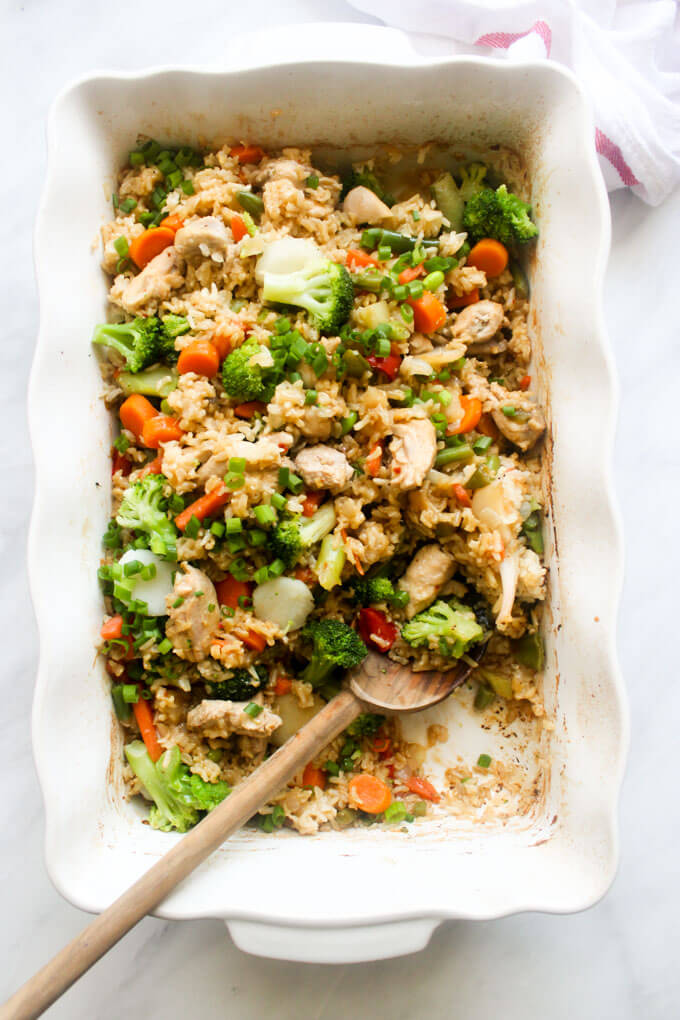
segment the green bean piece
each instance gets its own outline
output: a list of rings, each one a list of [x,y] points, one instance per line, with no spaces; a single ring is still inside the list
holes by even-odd
[[[438,452],[435,459],[435,467],[441,467],[451,463],[469,460],[473,455],[472,449],[469,445],[465,444],[459,446],[446,448]]]
[[[264,203],[261,197],[249,191],[237,192],[237,200],[242,208],[256,219],[259,219],[264,210]]]
[[[513,259],[510,263],[510,270],[517,296],[523,299],[528,299],[530,295],[530,288],[528,279],[525,272],[520,264]]]
[[[374,250],[380,248],[388,248],[393,253],[399,254],[414,250],[417,244],[424,248],[438,248],[438,241],[434,239],[427,239],[420,241],[414,237],[381,228],[369,228],[362,233],[361,246],[369,250]]]

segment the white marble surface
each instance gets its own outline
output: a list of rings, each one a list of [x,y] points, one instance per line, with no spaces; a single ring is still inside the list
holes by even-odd
[[[680,549],[675,532],[679,461],[676,381],[680,367],[676,305],[680,192],[659,209],[650,209],[621,191],[613,198],[613,247],[606,288],[606,311],[621,382],[621,411],[615,462],[616,486],[624,516],[628,558],[620,632],[620,652],[632,700],[633,742],[621,808],[621,870],[605,901],[583,915],[564,917],[524,915],[484,924],[448,923],[421,955],[352,967],[304,966],[251,958],[236,950],[219,922],[172,924],[148,919],[55,1006],[49,1015],[74,1020],[138,1015],[153,1020],[198,1015],[204,1020],[227,1016],[252,1020],[275,1013],[283,1020],[353,1016],[481,1020],[501,1011],[506,1019],[659,1020],[679,1015],[680,971],[677,964],[680,826],[674,752],[680,702],[667,645],[677,629],[674,571],[680,569]],[[234,32],[270,24],[325,20],[363,20],[343,1],[284,0],[240,8],[224,0],[203,0],[201,26],[194,21],[197,5],[181,0],[105,3],[101,0],[3,0],[0,9],[4,205],[2,230],[3,336],[0,346],[0,459],[4,478],[0,532],[0,626],[3,638],[2,697],[5,753],[0,783],[4,822],[0,835],[0,1000],[84,925],[87,917],[64,902],[53,889],[44,869],[42,804],[30,752],[30,708],[36,661],[36,632],[26,581],[25,544],[33,481],[25,417],[25,391],[38,317],[31,254],[31,231],[44,170],[44,118],[52,98],[68,79],[93,68],[137,68],[149,63],[218,61],[222,41]]]

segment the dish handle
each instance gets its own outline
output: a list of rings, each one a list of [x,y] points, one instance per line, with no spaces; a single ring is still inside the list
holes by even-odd
[[[275,925],[259,922],[230,920],[225,922],[233,941],[239,949],[253,955],[296,962],[326,964],[346,964],[372,961],[400,956],[420,951],[427,946],[440,921],[434,917],[347,927],[306,927]]]

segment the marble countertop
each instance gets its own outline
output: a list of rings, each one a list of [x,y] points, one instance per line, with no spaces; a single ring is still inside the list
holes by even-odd
[[[233,946],[221,922],[169,923],[147,918],[49,1012],[54,1018],[110,1020],[140,1014],[151,1020],[200,1013],[202,1020],[230,1017],[254,1020],[275,1011],[280,1020],[367,1015],[482,1020],[501,1009],[507,1020],[551,1019],[660,1020],[677,1014],[680,985],[677,951],[679,805],[672,764],[680,699],[665,646],[677,625],[670,583],[680,563],[680,544],[673,538],[680,445],[677,439],[675,373],[680,370],[674,297],[677,287],[680,191],[657,210],[620,191],[612,197],[613,243],[606,284],[606,313],[621,384],[621,409],[615,458],[615,479],[627,538],[627,566],[618,645],[632,703],[633,742],[621,806],[621,867],[613,889],[597,907],[577,916],[520,915],[489,923],[448,923],[441,927],[424,953],[384,962],[341,967],[296,965],[246,956]],[[46,109],[67,80],[94,68],[136,68],[157,62],[217,62],[224,39],[262,24],[366,20],[341,0],[286,0],[258,5],[257,24],[248,9],[232,9],[221,0],[202,0],[200,33],[195,31],[195,6],[175,0],[155,3],[62,0],[57,4],[9,0],[0,6],[5,153],[2,263],[4,336],[0,349],[0,454],[5,480],[0,528],[0,616],[4,653],[1,682],[6,753],[0,781],[6,822],[0,832],[0,895],[4,922],[0,931],[0,1000],[84,926],[88,917],[65,903],[49,883],[43,859],[43,809],[30,750],[30,708],[37,655],[36,632],[27,584],[24,546],[34,483],[25,416],[25,393],[38,317],[31,253],[31,232],[44,171]]]

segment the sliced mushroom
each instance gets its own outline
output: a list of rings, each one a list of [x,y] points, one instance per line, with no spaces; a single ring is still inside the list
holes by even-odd
[[[365,224],[379,224],[391,216],[391,210],[374,192],[363,186],[357,186],[349,191],[344,200],[343,210],[354,223]]]

